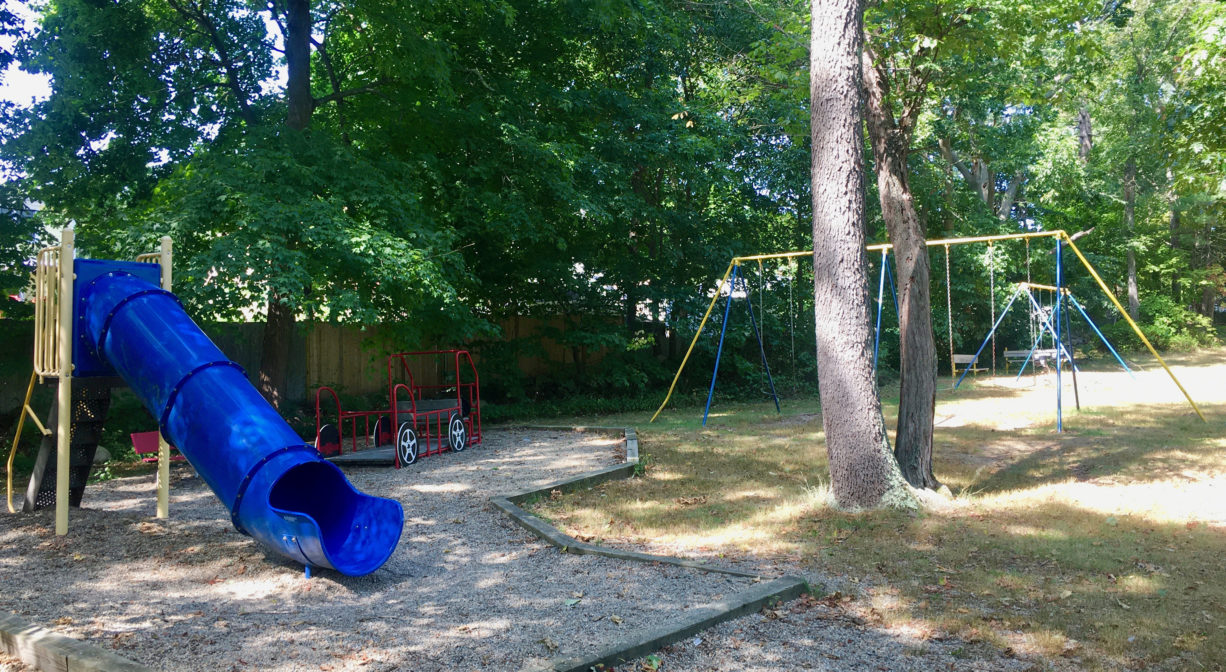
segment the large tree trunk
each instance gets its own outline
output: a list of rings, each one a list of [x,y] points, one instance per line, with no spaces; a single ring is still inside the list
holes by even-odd
[[[842,508],[855,509],[907,504],[912,501],[890,450],[873,371],[867,269],[860,97],[860,56],[863,7],[860,0],[812,0],[810,80],[815,313],[820,397],[834,501]]]
[[[261,393],[275,408],[279,408],[286,397],[291,345],[295,322],[294,309],[271,292],[269,298],[267,321],[263,334],[261,363],[259,375],[259,388]]]
[[[1124,192],[1124,209],[1125,223],[1128,234],[1128,245],[1126,254],[1128,313],[1133,320],[1139,319],[1139,299],[1137,283],[1137,273],[1135,252],[1133,246],[1134,241],[1136,185],[1136,160],[1131,158],[1126,162],[1123,188]]]
[[[310,58],[311,20],[309,0],[288,0],[286,7],[286,32],[285,51],[287,67],[287,108],[286,125],[297,132],[308,128],[314,108],[314,103],[310,89]],[[295,309],[282,295],[269,291],[267,322],[264,332],[259,380],[259,388],[264,397],[277,409],[285,398],[290,360],[289,353],[295,325]]]
[[[311,17],[309,0],[287,0],[286,11],[286,35],[285,52],[287,68],[287,126],[295,130],[303,130],[309,126],[314,108],[314,102],[310,91]]]
[[[874,156],[880,205],[894,250],[898,287],[900,335],[900,403],[894,454],[905,478],[913,487],[934,489],[940,486],[932,470],[933,428],[937,371],[937,364],[930,306],[930,267],[924,232],[910,190],[907,163],[908,137],[897,126],[885,100],[885,83],[872,61],[872,51],[865,49],[862,62],[866,99],[866,120]]]

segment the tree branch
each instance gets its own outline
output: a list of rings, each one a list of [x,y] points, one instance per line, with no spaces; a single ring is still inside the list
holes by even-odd
[[[946,160],[959,171],[965,181],[969,184],[975,183],[972,173],[965,163],[958,159],[953,150],[950,140],[946,138],[942,138],[938,142],[939,151]]]
[[[1092,227],[1090,228],[1076,233],[1068,236],[1070,242],[1076,241],[1078,239],[1093,232],[1096,227]],[[1053,249],[1047,251],[1047,255],[1053,255],[1056,251]]]
[[[314,103],[317,108],[330,102],[338,102],[353,96],[377,92],[386,82],[381,81],[372,84],[341,91],[336,91],[323,97],[314,98]]]
[[[1002,196],[998,212],[998,217],[1003,220],[1008,219],[1012,207],[1025,176],[1025,170],[1018,170],[1014,175],[1005,192]]]
[[[200,7],[184,3],[179,0],[167,0],[169,6],[181,15],[195,23],[199,27],[212,43],[222,66],[226,74],[227,84],[236,98],[239,108],[240,116],[249,124],[254,124],[255,120],[254,114],[250,107],[248,98],[242,88],[238,75],[238,68],[230,53],[212,21]]]

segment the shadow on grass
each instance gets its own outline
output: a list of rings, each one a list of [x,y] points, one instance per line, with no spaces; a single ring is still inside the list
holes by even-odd
[[[1064,481],[1109,478],[1125,478],[1133,482],[1141,482],[1183,478],[1198,469],[1209,469],[1220,462],[1220,427],[1203,422],[1187,409],[1166,407],[1133,409],[1088,410],[1067,417],[1065,433],[1015,438],[996,437],[995,442],[1012,444],[1017,448],[1015,457],[985,479],[972,483],[972,488],[989,493]],[[1203,407],[1205,411],[1217,417],[1226,412],[1226,405],[1217,404]],[[993,446],[990,440],[982,449],[990,451]]]
[[[1226,637],[1221,626],[1226,620],[1226,574],[1219,560],[1226,552],[1226,531],[1199,524],[1160,524],[1137,517],[1109,516],[1058,503],[1020,508],[914,517],[886,512],[856,516],[827,512],[805,517],[798,530],[808,563],[831,573],[869,577],[868,597],[883,623],[922,623],[933,630],[949,632],[1021,653],[1067,657],[1089,668],[1201,669],[1226,659]]]

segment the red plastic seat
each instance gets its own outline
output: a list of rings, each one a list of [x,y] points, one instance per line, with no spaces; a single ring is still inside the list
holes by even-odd
[[[130,435],[133,447],[135,453],[142,458],[142,462],[157,462],[159,432],[155,430],[153,431],[131,433]],[[185,459],[182,455],[178,453],[176,446],[170,445],[170,449],[172,452],[171,461],[181,461]]]

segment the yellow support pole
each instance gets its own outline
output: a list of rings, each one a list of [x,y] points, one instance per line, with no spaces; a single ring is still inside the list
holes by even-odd
[[[7,460],[6,472],[7,478],[7,505],[9,513],[17,513],[13,504],[13,484],[12,479],[15,457],[20,441],[27,411],[43,435],[48,433],[31,409],[29,404],[37,377],[37,373],[32,372],[17,425],[16,434],[13,445]]]
[[[168,445],[159,428],[158,439],[158,464],[156,517],[160,519],[168,519],[169,489],[170,480],[169,471],[170,457]],[[160,252],[159,259],[161,274],[161,284],[163,289],[170,291],[172,284],[172,241],[169,236],[165,236],[160,239]]]
[[[929,247],[940,245],[944,246],[973,243],[1053,237],[1065,236],[1064,231],[1060,230],[1015,234],[1000,234],[996,235],[927,240],[925,245]],[[889,243],[867,245],[868,250],[892,249],[893,245]]]
[[[736,261],[734,260],[728,266],[718,285],[713,297],[695,335],[671,384],[665,399],[649,421],[649,423],[654,421],[662,411],[670,399],[679,378],[702,332],[716,302],[720,296],[720,291],[727,281]]]
[[[65,228],[62,233],[58,266],[59,278],[58,307],[59,311],[58,332],[59,369],[57,405],[57,452],[55,534],[63,537],[68,531],[69,489],[71,422],[73,413],[71,388],[73,368],[72,355],[73,333],[74,236],[72,228]]]
[[[1136,334],[1142,341],[1172,379],[1202,421],[1207,422],[1207,420],[1197,405],[1183,386],[1143,333],[1086,258],[1068,235],[1061,232],[1063,238],[1095,280],[1100,288],[1111,301]]]
[[[763,254],[759,255],[739,256],[732,259],[733,262],[745,262],[796,258],[809,256],[813,255],[812,249],[808,251],[797,251],[782,253]]]
[[[1068,296],[1071,292],[1066,288],[1059,288],[1054,286],[1028,282],[1021,282],[1017,285],[1023,288],[1030,288],[1051,291],[1058,291]]]
[[[1067,236],[1061,229],[1052,231],[1036,232],[1018,234],[1004,234],[985,236],[927,240],[925,244],[929,247],[986,242]],[[743,262],[794,258],[812,256],[813,252],[809,250],[733,257],[733,262]],[[866,245],[866,250],[871,251],[889,250],[893,248],[893,244],[887,243]]]

